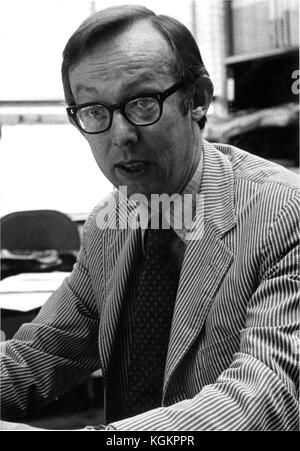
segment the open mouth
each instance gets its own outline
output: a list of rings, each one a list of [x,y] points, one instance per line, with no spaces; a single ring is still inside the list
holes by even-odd
[[[148,169],[150,164],[149,162],[139,161],[135,161],[133,162],[123,163],[117,164],[117,168],[122,170],[123,171],[128,174],[140,174],[144,172]]]

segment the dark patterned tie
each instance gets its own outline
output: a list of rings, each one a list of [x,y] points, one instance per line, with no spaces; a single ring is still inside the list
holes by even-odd
[[[164,374],[174,307],[180,274],[180,265],[177,254],[171,250],[177,245],[179,239],[172,229],[148,230],[145,246],[145,256],[142,263],[136,299],[134,300],[132,325],[131,330],[131,345],[129,351],[128,373],[126,390],[122,416],[129,417],[157,407],[161,406]]]

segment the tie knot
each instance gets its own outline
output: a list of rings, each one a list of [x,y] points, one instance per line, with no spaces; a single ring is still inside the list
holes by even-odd
[[[164,248],[170,246],[171,243],[174,239],[175,234],[174,229],[170,228],[168,229],[148,229],[148,230],[145,237],[145,250],[147,253],[147,249],[151,247],[152,248],[156,247],[157,248]]]

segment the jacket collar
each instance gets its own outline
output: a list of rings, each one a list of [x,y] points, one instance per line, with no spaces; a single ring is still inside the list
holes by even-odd
[[[203,141],[204,166],[198,207],[194,227],[194,239],[189,242],[186,250],[180,280],[174,312],[167,359],[164,386],[164,401],[166,400],[167,392],[171,378],[182,359],[190,348],[195,340],[199,335],[203,326],[217,290],[226,274],[233,260],[233,255],[230,249],[222,242],[222,236],[236,225],[236,218],[234,204],[234,177],[232,167],[228,158],[207,141]]]
[[[234,189],[234,176],[232,166],[228,157],[224,155],[221,151],[217,150],[215,146],[203,139],[203,169],[202,180],[200,188],[200,194],[204,203],[204,214],[205,220],[211,227],[215,231],[216,235],[220,238],[236,224]]]

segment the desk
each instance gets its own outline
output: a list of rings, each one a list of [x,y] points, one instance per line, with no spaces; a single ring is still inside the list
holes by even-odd
[[[48,273],[24,273],[8,277],[0,282],[0,290],[1,328],[1,340],[11,339],[23,323],[30,322],[35,318],[42,306],[56,289],[60,286],[63,281],[69,274],[69,272],[52,272]]]
[[[0,431],[23,431],[27,430],[32,431],[41,431],[41,429],[34,428],[26,424],[20,423],[9,422],[3,421],[0,420]]]
[[[1,328],[1,341],[11,339],[23,323],[30,322],[35,318],[42,306],[56,289],[60,286],[62,282],[69,274],[69,272],[51,272],[49,273],[24,273],[8,277],[0,282],[0,290]]]
[[[0,297],[2,338],[11,339],[22,324],[33,320],[38,313],[41,307],[69,273],[26,273],[15,276],[9,277],[0,282]],[[103,423],[104,419],[103,410],[103,392],[102,377],[89,377],[87,381],[30,416],[21,419],[20,422],[36,427],[48,429],[77,429],[89,425],[95,425]]]

